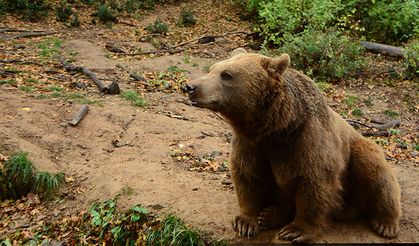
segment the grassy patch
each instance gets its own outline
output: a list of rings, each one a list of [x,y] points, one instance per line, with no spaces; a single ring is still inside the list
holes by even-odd
[[[349,107],[351,107],[355,106],[355,104],[359,101],[358,97],[354,96],[347,96],[345,100],[344,99],[345,104]]]
[[[7,80],[0,80],[0,85],[16,85],[17,83],[17,81],[13,79],[9,79]]]
[[[138,94],[138,93],[134,91],[131,91],[127,90],[129,91],[124,91],[120,94],[121,98],[122,98],[126,100],[131,101],[131,102],[133,106],[142,107],[146,105],[146,103],[144,99],[139,95]]]
[[[29,93],[34,91],[35,89],[34,87],[30,86],[19,86],[19,88],[18,86],[19,90]]]
[[[17,199],[31,192],[35,192],[43,197],[51,197],[60,187],[64,182],[64,173],[58,173],[38,172],[31,161],[27,157],[27,152],[18,152],[3,164],[0,161],[0,200],[9,199]]]
[[[357,108],[353,110],[352,111],[351,113],[353,116],[360,117],[364,115],[364,113],[361,109]]]
[[[64,88],[55,86],[50,86],[49,88],[48,86],[48,91],[55,92],[60,92],[64,91]]]
[[[47,89],[53,93],[47,94],[39,94],[35,97],[42,99],[51,98],[63,99],[61,100],[69,101],[81,104],[92,104],[101,105],[101,101],[88,99],[87,95],[86,95],[79,93],[66,93],[64,92],[64,88],[52,86],[52,88],[50,87]]]
[[[58,54],[61,49],[62,41],[59,39],[54,37],[52,38],[48,38],[39,43],[37,47],[38,47],[39,51],[39,55],[43,61],[44,60],[45,60],[53,58]]]
[[[152,230],[147,236],[147,244],[150,245],[204,245],[202,240],[199,235],[197,231],[189,228],[184,224],[182,220],[177,217],[173,215],[169,215],[161,222],[161,226],[156,230]]]
[[[400,115],[399,114],[399,113],[395,111],[388,109],[387,109],[383,111],[384,114],[392,118],[394,118]]]

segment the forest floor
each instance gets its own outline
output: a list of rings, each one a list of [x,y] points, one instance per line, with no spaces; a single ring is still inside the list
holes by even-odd
[[[55,172],[62,171],[66,174],[66,189],[57,199],[39,205],[30,211],[13,208],[4,202],[0,208],[0,239],[18,234],[29,239],[35,234],[29,225],[42,225],[44,222],[77,216],[93,202],[109,199],[122,191],[130,190],[118,202],[121,209],[140,204],[158,213],[175,213],[187,223],[216,237],[235,243],[262,243],[277,242],[274,238],[275,231],[264,232],[251,239],[239,238],[231,228],[231,220],[238,212],[238,206],[227,168],[231,131],[228,125],[216,115],[206,110],[189,106],[179,87],[183,82],[203,76],[211,64],[228,57],[232,49],[245,46],[250,42],[242,32],[251,32],[251,24],[240,19],[238,10],[228,4],[210,0],[197,3],[190,1],[157,7],[155,11],[139,19],[129,18],[111,28],[101,25],[82,24],[81,28],[68,28],[52,19],[36,23],[21,22],[9,16],[2,22],[2,26],[15,29],[56,31],[56,35],[6,39],[17,32],[0,33],[0,60],[32,61],[32,63],[0,63],[0,153],[8,157],[18,150],[28,151],[30,158],[40,170]],[[384,122],[400,118],[401,126],[390,130],[390,136],[371,137],[383,147],[388,161],[395,169],[402,189],[402,207],[401,230],[398,238],[389,240],[380,237],[373,233],[364,222],[337,224],[330,227],[318,241],[323,242],[419,242],[419,202],[418,103],[417,82],[383,76],[401,68],[399,62],[374,55],[368,55],[372,63],[361,77],[334,84],[320,84],[330,106],[346,118],[368,123],[371,119]],[[106,83],[117,81],[122,91],[133,90],[142,95],[147,103],[146,107],[137,107],[117,95],[101,95],[91,80],[83,74],[71,74],[63,69],[55,55],[60,55],[95,72]],[[205,35],[225,35],[208,44],[189,43],[178,47],[186,50],[175,54],[168,53],[132,56],[110,52],[105,45],[110,42],[129,53],[156,50],[156,41],[164,48]],[[144,28],[158,16],[171,27],[168,34],[149,37]],[[175,25],[180,11],[184,7],[190,8],[199,21],[194,27],[184,28]],[[84,119],[75,127],[65,124],[83,103],[89,103],[90,110]],[[129,76],[134,72],[145,79],[137,81]],[[362,133],[369,128],[359,128]]]

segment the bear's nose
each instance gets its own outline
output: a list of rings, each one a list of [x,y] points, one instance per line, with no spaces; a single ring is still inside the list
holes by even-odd
[[[186,84],[183,89],[183,91],[191,95],[195,93],[196,91],[196,86],[188,84]]]

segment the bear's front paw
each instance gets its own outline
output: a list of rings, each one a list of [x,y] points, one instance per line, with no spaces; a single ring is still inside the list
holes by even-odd
[[[265,208],[259,215],[257,219],[257,221],[260,227],[261,232],[262,231],[279,227],[281,224],[281,218],[280,207],[273,206],[271,207]]]
[[[291,241],[294,243],[304,243],[308,242],[312,240],[313,236],[305,230],[303,226],[300,226],[295,223],[290,223],[282,228],[276,236],[280,239]]]
[[[371,222],[371,226],[373,230],[382,236],[388,238],[393,238],[398,236],[399,230],[398,222],[397,221],[392,223],[387,223],[379,222],[374,220],[372,221]]]
[[[238,232],[240,237],[241,236],[246,236],[249,238],[256,235],[259,231],[259,226],[256,219],[255,218],[247,217],[249,216],[239,215],[241,216],[236,216],[233,222],[232,222],[234,230]]]

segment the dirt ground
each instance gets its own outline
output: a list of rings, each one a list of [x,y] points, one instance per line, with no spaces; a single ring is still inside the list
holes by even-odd
[[[246,244],[278,242],[274,240],[275,231],[264,232],[252,239],[240,238],[233,232],[230,221],[238,212],[238,205],[227,171],[219,167],[228,158],[230,129],[228,125],[216,115],[206,110],[191,107],[187,104],[186,96],[179,93],[152,92],[144,93],[148,106],[144,108],[134,107],[127,101],[113,95],[99,96],[91,87],[90,98],[100,100],[100,105],[89,105],[90,111],[76,128],[63,124],[80,108],[80,104],[72,103],[57,99],[41,99],[10,86],[0,85],[0,150],[7,152],[19,149],[29,152],[29,157],[41,170],[57,172],[62,171],[76,179],[81,188],[77,195],[57,205],[62,214],[86,209],[92,201],[109,199],[128,187],[132,189],[132,194],[122,197],[119,203],[122,208],[140,204],[159,213],[174,212],[188,223],[215,236],[235,243]],[[138,71],[166,71],[169,66],[175,65],[188,71],[186,77],[193,79],[203,75],[203,68],[227,56],[228,49],[221,49],[219,43],[207,48],[215,54],[212,58],[192,56],[190,63],[184,63],[184,54],[155,57],[122,59],[109,56],[102,43],[110,35],[108,30],[102,31],[107,34],[95,39],[94,31],[85,34],[73,32],[62,37],[64,50],[78,53],[74,61],[91,69],[103,77],[116,78],[123,70]],[[334,224],[320,237],[319,242],[419,242],[419,201],[418,156],[409,149],[405,158],[393,158],[392,152],[386,151],[390,163],[395,168],[402,191],[402,210],[400,237],[391,240],[383,239],[372,232],[364,222],[356,222],[349,224]],[[347,95],[356,95],[361,98],[373,97],[376,107],[369,110],[369,117],[384,108],[392,107],[402,113],[402,127],[417,139],[418,129],[418,119],[416,114],[403,109],[402,94],[411,92],[417,105],[417,94],[407,86],[404,91],[377,85],[371,90],[383,92],[370,96],[366,83],[360,82],[362,86],[333,86],[328,96],[329,104],[337,110],[342,109],[337,99],[343,92]],[[200,169],[180,157],[176,159],[175,153],[188,153],[198,158],[212,155],[216,166]],[[121,90],[132,88],[132,84],[127,80],[119,80]],[[129,44],[147,48],[148,43],[133,41]]]

